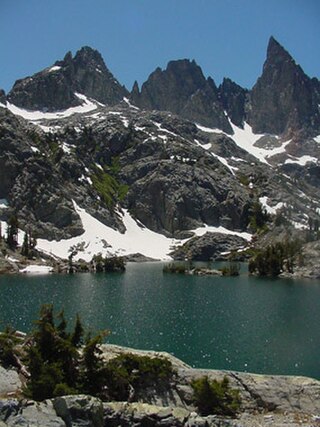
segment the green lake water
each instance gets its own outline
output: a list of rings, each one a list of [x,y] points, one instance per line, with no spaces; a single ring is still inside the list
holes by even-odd
[[[64,309],[67,320],[72,321],[78,312],[86,327],[95,331],[108,328],[112,331],[108,342],[143,349],[168,351],[194,367],[239,370],[259,373],[305,375],[320,379],[320,281],[271,280],[248,277],[245,272],[236,278],[186,276],[162,274],[162,263],[145,263],[140,264],[128,264],[126,274],[80,274],[72,276],[58,275],[26,276],[0,276],[0,327],[10,324],[17,329],[28,332],[33,326],[33,322],[38,316],[40,306],[44,303],[53,303],[56,310]]]

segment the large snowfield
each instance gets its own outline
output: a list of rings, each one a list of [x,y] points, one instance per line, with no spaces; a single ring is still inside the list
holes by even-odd
[[[75,260],[82,259],[86,261],[90,261],[94,254],[100,253],[105,256],[108,255],[114,255],[123,256],[131,254],[139,253],[145,256],[159,260],[166,260],[170,259],[169,253],[177,246],[182,244],[189,239],[179,240],[167,237],[148,229],[134,220],[127,210],[123,210],[121,214],[123,222],[127,231],[123,234],[103,224],[89,214],[83,209],[74,203],[76,211],[80,217],[85,231],[82,235],[69,239],[65,239],[58,241],[50,241],[43,239],[37,239],[37,247],[42,250],[53,255],[63,258],[68,258],[71,252],[72,248],[81,247],[81,249],[74,258]],[[207,232],[215,232],[229,234],[239,235],[247,240],[251,240],[251,235],[247,233],[234,232],[221,227],[205,226],[194,230],[195,235],[200,236]]]

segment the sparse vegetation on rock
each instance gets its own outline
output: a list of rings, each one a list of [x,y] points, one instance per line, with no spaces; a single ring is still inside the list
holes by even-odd
[[[193,380],[191,384],[194,392],[194,401],[199,410],[200,414],[206,416],[212,414],[234,416],[240,408],[241,399],[240,401],[239,391],[230,387],[228,378],[224,377],[222,381],[213,380],[209,380],[207,376],[206,376]]]

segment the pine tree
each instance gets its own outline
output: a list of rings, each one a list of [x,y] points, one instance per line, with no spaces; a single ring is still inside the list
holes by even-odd
[[[73,334],[72,333],[71,340],[72,344],[76,347],[80,347],[83,343],[83,338],[84,330],[78,313],[77,315],[76,322]]]
[[[18,219],[16,215],[12,215],[9,220],[8,222],[7,233],[7,243],[10,248],[14,250],[15,250],[18,244]]]
[[[29,255],[29,237],[27,232],[25,232],[23,242],[21,249],[21,255],[28,257]]]

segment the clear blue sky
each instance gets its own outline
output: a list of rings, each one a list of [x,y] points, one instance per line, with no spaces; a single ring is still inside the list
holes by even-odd
[[[229,77],[244,87],[251,88],[261,73],[269,37],[273,35],[292,55],[308,75],[320,78],[320,0],[42,0],[0,0],[0,87],[8,91],[16,79],[30,75],[63,58],[66,52],[71,50],[73,54],[82,46],[88,45],[100,51],[109,69],[121,83],[130,90],[135,79],[141,84],[157,66],[164,68],[169,60],[184,58],[194,59],[202,68],[205,75],[211,76],[218,85],[224,76]]]

